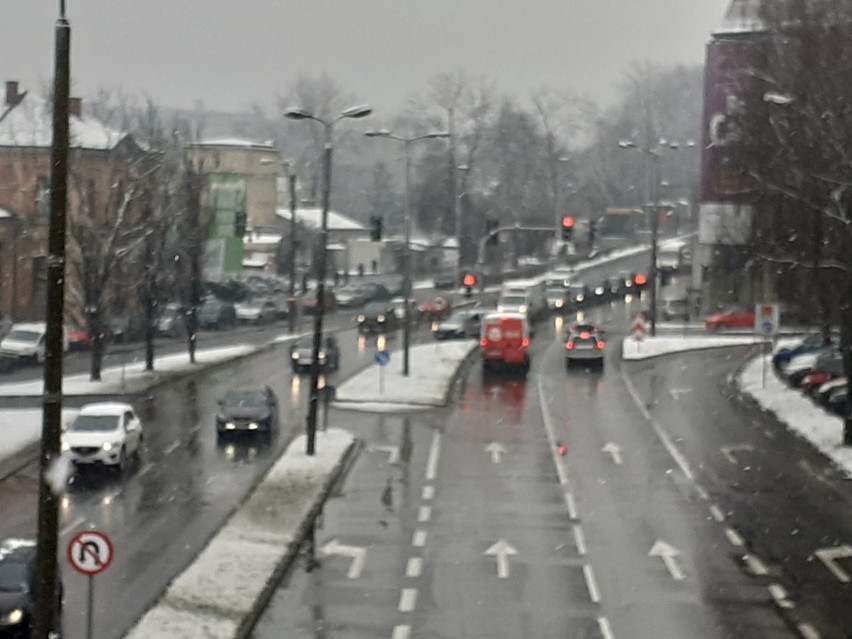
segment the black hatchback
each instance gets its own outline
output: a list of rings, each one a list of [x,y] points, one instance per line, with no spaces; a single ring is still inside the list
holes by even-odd
[[[361,313],[357,318],[358,327],[361,333],[379,332],[382,333],[397,330],[399,321],[394,308],[390,302],[375,302],[366,305]]]
[[[220,408],[219,413],[216,417],[217,436],[222,437],[238,434],[258,434],[268,437],[272,435],[278,426],[279,413],[277,397],[270,387],[263,386],[255,388],[241,388],[229,391],[218,401]]]
[[[22,539],[10,538],[0,542],[0,637],[12,637],[24,639],[31,637],[34,608],[34,586],[36,543],[34,539]],[[62,585],[56,590],[59,598],[57,610],[61,613]]]

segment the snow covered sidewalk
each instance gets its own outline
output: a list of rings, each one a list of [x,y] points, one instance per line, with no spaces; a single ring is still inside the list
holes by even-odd
[[[652,337],[646,336],[640,343],[631,336],[623,338],[622,347],[622,360],[640,360],[658,356],[688,351],[723,347],[738,346],[760,343],[762,338],[752,335],[700,336],[681,335],[663,336]]]
[[[158,602],[136,624],[127,635],[127,639],[228,639],[247,635],[274,590],[283,569],[298,551],[298,545],[334,484],[342,472],[355,444],[353,435],[339,428],[317,433],[316,456],[310,457],[304,454],[305,436],[296,438],[243,505],[235,512],[194,561],[174,579]]]
[[[775,374],[771,362],[771,355],[766,355],[766,387],[763,389],[763,357],[759,356],[755,358],[746,365],[736,380],[737,386],[741,392],[755,400],[762,409],[771,413],[791,431],[808,441],[852,477],[852,448],[842,446],[843,423],[840,417],[828,413],[816,405],[800,392],[785,385]]]
[[[478,341],[436,341],[435,343],[412,346],[410,350],[410,376],[404,377],[401,371],[401,351],[394,351],[388,364],[383,367],[373,364],[340,385],[337,390],[335,408],[375,412],[392,412],[410,410],[421,410],[445,405],[450,383],[460,365],[470,353],[478,347]]]

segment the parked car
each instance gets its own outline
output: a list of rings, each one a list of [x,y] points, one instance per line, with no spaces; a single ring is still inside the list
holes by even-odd
[[[37,541],[32,538],[8,538],[0,542],[0,636],[24,639],[31,637],[32,632],[33,616],[35,611],[34,586],[36,579],[36,555]],[[57,597],[56,608],[59,619],[61,619],[63,589],[61,579],[56,589]]]
[[[839,376],[827,381],[817,388],[817,391],[811,395],[818,404],[825,406],[827,403],[831,392],[836,389],[845,387],[847,384],[847,378],[844,376]]]
[[[820,350],[826,346],[822,333],[812,333],[803,338],[799,343],[793,346],[779,349],[773,354],[772,361],[776,370],[780,370],[788,362],[794,357],[798,355],[815,351]]]
[[[518,372],[524,376],[529,372],[530,364],[530,357],[528,351],[530,340],[530,324],[526,315],[521,313],[497,312],[487,314],[483,317],[481,329],[480,347],[483,375],[499,370],[506,370]]]
[[[709,331],[716,331],[734,328],[753,328],[755,316],[753,310],[738,308],[732,308],[718,313],[711,314],[705,318],[705,328]]]
[[[105,402],[84,405],[62,435],[62,450],[68,455],[75,466],[103,466],[110,467],[123,473],[130,457],[140,457],[144,436],[142,425],[131,405],[118,402]]]
[[[482,320],[485,313],[485,309],[473,308],[456,309],[448,318],[439,322],[433,329],[433,335],[437,340],[456,339],[479,338]]]
[[[826,353],[832,349],[824,348],[818,351],[800,354],[791,359],[781,370],[781,377],[788,383],[793,386],[798,386],[803,378],[811,373],[815,369],[819,356]]]
[[[400,322],[397,316],[393,306],[390,302],[373,302],[366,305],[363,310],[357,317],[357,323],[360,332],[387,332],[397,330]]]
[[[291,346],[291,364],[294,372],[305,372],[310,370],[313,360],[313,338],[302,338]],[[326,336],[322,341],[318,359],[320,370],[324,372],[338,370],[340,363],[340,349],[337,340],[334,336]]]
[[[456,270],[444,269],[435,274],[433,282],[434,288],[439,289],[453,289],[456,285]]]
[[[437,295],[419,306],[418,310],[420,317],[432,321],[440,320],[448,316],[452,310],[452,306],[449,296]]]
[[[233,304],[215,299],[208,299],[198,309],[197,314],[198,326],[202,329],[213,329],[217,330],[232,329],[237,325],[236,311]]]
[[[9,332],[0,342],[0,357],[34,361],[40,363],[44,362],[45,356],[45,347],[47,326],[45,322],[15,323]],[[63,352],[67,352],[69,348],[67,333],[63,341]]]
[[[165,336],[176,337],[184,334],[186,330],[185,323],[185,315],[180,304],[174,303],[168,303],[162,309],[156,323],[156,330],[157,334]]]
[[[848,398],[848,388],[844,387],[840,387],[832,390],[826,403],[826,409],[839,416],[844,417],[848,416],[850,408]]]
[[[306,314],[313,314],[317,312],[317,295],[316,291],[311,291],[301,297],[301,302],[303,310]],[[324,311],[329,313],[337,311],[337,301],[334,293],[326,287],[325,289],[324,302]]]
[[[66,325],[66,333],[68,341],[69,350],[74,351],[85,350],[91,346],[91,337],[86,329],[74,324]]]
[[[277,319],[279,312],[278,307],[269,298],[257,298],[238,303],[235,307],[236,317],[239,322],[255,324],[259,325],[273,322]]]
[[[216,418],[217,436],[221,438],[232,434],[257,433],[269,437],[277,430],[279,418],[279,409],[277,397],[270,387],[265,385],[260,387],[239,388],[227,392],[218,402],[220,408]]]
[[[335,294],[338,306],[342,308],[356,308],[362,306],[367,300],[367,291],[360,284],[348,284],[336,290]]]
[[[803,391],[807,392],[812,384],[820,385],[833,377],[839,376],[843,374],[843,362],[841,353],[836,349],[832,348],[828,348],[818,352],[812,366],[808,367],[803,367],[794,372],[788,372],[787,379],[788,383],[793,386],[802,388]],[[813,378],[810,384],[805,388],[805,381],[809,378]]]
[[[570,370],[576,363],[587,363],[596,364],[600,369],[604,367],[605,345],[602,333],[596,326],[588,324],[578,324],[569,329],[565,345],[565,359],[566,369]]]

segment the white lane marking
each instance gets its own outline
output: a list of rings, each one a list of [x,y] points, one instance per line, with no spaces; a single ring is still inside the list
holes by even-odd
[[[434,496],[434,486],[424,486],[422,490],[422,496],[421,494],[423,500],[432,500]]]
[[[508,557],[513,556],[518,554],[517,550],[508,542],[504,539],[500,539],[486,550],[483,554],[486,556],[496,557],[497,569],[498,578],[505,579],[509,577],[509,562]]]
[[[550,446],[560,485],[565,485],[569,484],[566,470],[563,466],[562,461],[558,453],[558,445],[553,424],[552,418],[547,409],[547,403],[545,400],[543,388],[544,378],[543,374],[539,372],[537,388],[538,387],[539,402],[542,413],[545,429]]]
[[[600,631],[603,639],[614,639],[614,635],[607,617],[598,617],[597,620]]]
[[[492,456],[491,457],[492,463],[497,464],[501,463],[503,455],[508,451],[501,443],[497,442],[492,442],[484,447],[484,451]]]
[[[798,623],[797,628],[802,636],[806,639],[821,639],[821,635],[810,623]]]
[[[430,449],[427,461],[427,467],[425,475],[425,479],[428,481],[433,481],[436,477],[437,467],[440,450],[441,438],[441,432],[436,429],[433,433]]]
[[[411,635],[411,626],[405,625],[399,625],[394,627],[391,639],[410,639]]]
[[[338,555],[352,559],[347,575],[347,579],[357,579],[361,574],[365,561],[367,552],[366,548],[340,544],[336,538],[330,541],[319,550],[325,556]]]
[[[766,565],[757,557],[747,553],[743,558],[744,561],[755,576],[761,576],[770,574]]]
[[[426,531],[422,530],[417,530],[414,534],[412,540],[412,546],[417,547],[421,547],[425,546],[427,537]]]
[[[733,545],[739,547],[744,546],[745,543],[742,537],[732,528],[726,527],[725,532],[729,542]]]
[[[610,454],[615,465],[622,465],[621,449],[616,443],[612,442],[608,442],[603,446],[604,447],[600,450],[606,454]]]
[[[432,514],[432,508],[429,506],[419,506],[418,512],[417,521],[422,523],[430,521]]]
[[[579,555],[583,556],[587,554],[584,535],[583,531],[580,525],[573,525],[573,532],[577,549]]]
[[[768,588],[769,593],[775,602],[779,607],[790,609],[794,608],[795,604],[788,599],[786,590],[779,584],[771,584]]]
[[[705,501],[709,501],[711,497],[709,493],[699,484],[695,484],[696,491],[700,499]]]
[[[139,470],[138,475],[138,476],[142,476],[146,474],[153,469],[153,464],[149,463]]]
[[[657,540],[647,555],[654,557],[660,557],[669,573],[672,578],[677,581],[685,579],[685,575],[680,568],[676,558],[680,555],[678,550],[673,546],[661,540]]]
[[[837,559],[843,559],[852,557],[852,546],[845,544],[835,547],[819,549],[814,553],[835,576],[841,583],[850,583],[850,577],[848,573],[835,563]]]
[[[690,480],[695,483],[696,480],[686,459],[674,444],[669,436],[659,423],[652,417],[639,396],[632,382],[622,367],[621,372],[622,378],[628,390],[643,417],[651,424],[653,429],[671,457],[677,464],[684,475]]]
[[[393,445],[374,445],[367,448],[367,452],[379,452],[388,454],[387,464],[395,465],[399,463],[400,455],[400,447]]]
[[[176,441],[164,450],[164,456],[170,455],[173,452],[179,447],[180,447],[181,443],[180,441]]]
[[[399,612],[410,612],[415,609],[418,595],[418,590],[415,588],[403,588],[400,592],[400,597],[398,607]]]
[[[410,557],[407,562],[406,569],[406,577],[411,578],[417,578],[422,574],[423,560],[421,557]]]
[[[709,508],[711,515],[716,522],[721,523],[725,521],[725,516],[721,510],[717,505],[711,505]]]
[[[574,520],[579,519],[578,513],[574,497],[572,493],[566,491],[564,495],[569,516],[569,518]]]
[[[755,451],[755,447],[750,444],[735,444],[731,445],[720,447],[720,451],[727,461],[733,465],[737,465],[737,458],[735,454],[739,452],[752,453]]]
[[[600,603],[601,598],[592,567],[591,565],[587,564],[583,566],[583,572],[589,596],[593,603]]]
[[[81,516],[75,519],[71,522],[65,525],[60,531],[60,536],[65,536],[78,527],[85,523],[85,518]]]

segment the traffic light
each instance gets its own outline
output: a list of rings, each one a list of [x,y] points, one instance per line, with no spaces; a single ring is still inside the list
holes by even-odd
[[[570,216],[564,216],[561,221],[562,227],[562,237],[563,241],[571,241],[573,238],[573,234],[575,222],[574,218]]]
[[[247,222],[247,216],[246,212],[242,211],[236,211],[234,218],[234,236],[242,239],[246,232]]]
[[[477,279],[475,275],[470,273],[464,275],[463,280],[463,284],[465,287],[465,295],[467,298],[471,297],[473,292],[473,288],[477,283]]]
[[[634,278],[633,281],[636,288],[639,291],[643,290],[647,284],[647,279],[645,275],[641,273],[637,273]]]
[[[495,232],[499,226],[499,221],[496,219],[490,217],[486,219],[486,245],[490,246],[494,246],[498,244],[498,234]]]
[[[382,237],[383,227],[383,222],[381,216],[370,216],[370,237],[372,241],[381,241]]]

